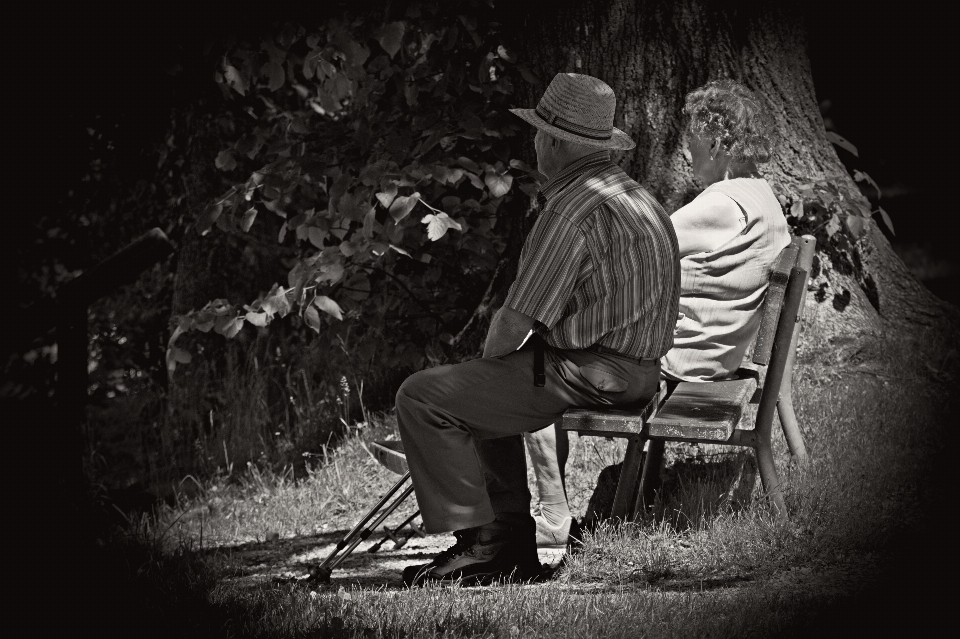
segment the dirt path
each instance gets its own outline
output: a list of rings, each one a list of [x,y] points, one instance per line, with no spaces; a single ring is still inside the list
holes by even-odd
[[[340,530],[329,533],[211,549],[211,552],[222,553],[228,564],[236,568],[234,574],[223,581],[241,588],[253,588],[269,583],[306,582],[311,565],[319,564],[326,558],[348,531]],[[367,551],[385,536],[378,532],[362,543],[332,572],[330,585],[309,584],[311,588],[334,588],[357,586],[365,588],[404,588],[400,575],[405,566],[429,561],[433,556],[453,544],[455,540],[452,535],[428,535],[424,537],[414,536],[398,550],[389,539],[374,554]],[[560,550],[540,549],[540,562],[555,568],[564,554]]]
[[[388,541],[374,554],[367,551],[383,537],[379,532],[363,543],[332,573],[329,585],[308,581],[310,567],[323,561],[347,531],[339,530],[318,535],[268,541],[214,549],[234,570],[223,582],[241,590],[284,584],[299,583],[312,590],[334,590],[355,588],[392,590],[406,588],[399,577],[404,566],[425,561],[454,542],[452,535],[413,536],[402,548],[395,549],[392,541]],[[856,597],[867,585],[878,582],[882,571],[872,557],[839,565],[823,565],[794,569],[758,578],[748,575],[735,575],[705,579],[674,578],[657,581],[656,585],[637,583],[625,587],[680,593],[695,591],[715,591],[734,598],[744,589],[760,588],[774,590],[789,598],[814,599],[827,602]],[[569,584],[571,590],[584,594],[618,590],[626,586],[598,583]],[[540,549],[540,561],[555,569],[564,555],[560,550]]]

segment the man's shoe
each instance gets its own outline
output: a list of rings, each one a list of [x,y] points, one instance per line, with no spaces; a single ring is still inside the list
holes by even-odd
[[[419,586],[428,583],[447,584],[457,582],[467,585],[485,585],[498,580],[525,581],[536,579],[542,571],[536,552],[534,522],[531,518],[523,522],[508,522],[498,521],[491,525],[454,532],[457,542],[426,564],[409,566],[403,570],[403,582],[409,586]]]

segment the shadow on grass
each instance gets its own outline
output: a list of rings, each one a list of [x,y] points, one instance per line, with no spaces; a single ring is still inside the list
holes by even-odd
[[[707,456],[700,454],[690,459],[678,458],[662,470],[654,507],[644,519],[659,523],[666,521],[678,532],[698,526],[703,519],[715,516],[718,512],[736,512],[748,506],[754,498],[757,475],[757,469],[752,451],[731,451]],[[605,467],[600,473],[584,519],[584,527],[594,531],[602,522],[609,521],[622,463]]]

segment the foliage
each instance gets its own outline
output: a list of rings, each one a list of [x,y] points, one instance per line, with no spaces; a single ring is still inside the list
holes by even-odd
[[[505,110],[516,83],[534,79],[506,48],[497,26],[476,2],[411,4],[402,19],[385,23],[382,15],[332,21],[311,32],[300,26],[286,25],[259,41],[242,41],[223,55],[216,76],[225,96],[249,117],[238,129],[239,137],[216,156],[216,166],[236,183],[206,208],[196,221],[196,231],[206,233],[215,225],[223,231],[245,233],[264,215],[283,219],[277,242],[297,247],[286,280],[247,305],[221,298],[176,319],[167,354],[169,371],[191,359],[175,342],[189,331],[214,332],[232,338],[248,323],[261,328],[290,313],[335,344],[329,327],[342,319],[357,325],[361,361],[414,369],[439,361],[480,300],[504,249],[505,216],[523,214],[536,187],[533,171],[513,153],[522,124]]]
[[[878,310],[880,302],[877,287],[872,275],[864,269],[860,254],[859,240],[866,235],[874,217],[878,215],[891,234],[896,234],[888,212],[878,205],[873,209],[866,205],[883,197],[879,186],[866,172],[854,169],[850,172],[855,182],[863,185],[860,190],[852,191],[835,181],[827,180],[801,185],[798,193],[789,198],[778,195],[792,230],[796,235],[809,234],[817,238],[817,253],[811,278],[816,278],[822,271],[822,255],[828,256],[832,267],[840,274],[850,276],[857,282],[871,304]],[[827,131],[827,138],[835,145],[859,158],[857,148],[847,139],[832,131]],[[833,303],[837,310],[843,310],[850,301],[850,292],[844,289],[834,296]],[[822,281],[815,297],[819,303],[825,300],[827,285]]]

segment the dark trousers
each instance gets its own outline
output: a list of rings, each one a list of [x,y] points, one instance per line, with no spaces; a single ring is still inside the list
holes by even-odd
[[[529,342],[522,349],[498,358],[485,358],[429,369],[408,377],[395,397],[399,428],[425,528],[432,533],[460,530],[492,522],[498,513],[529,513],[530,501],[522,433],[537,430],[556,422],[568,408],[577,407],[644,404],[656,393],[660,372],[658,360],[643,361],[589,351],[562,350],[545,347],[545,385],[537,388],[533,382],[534,351]]]

